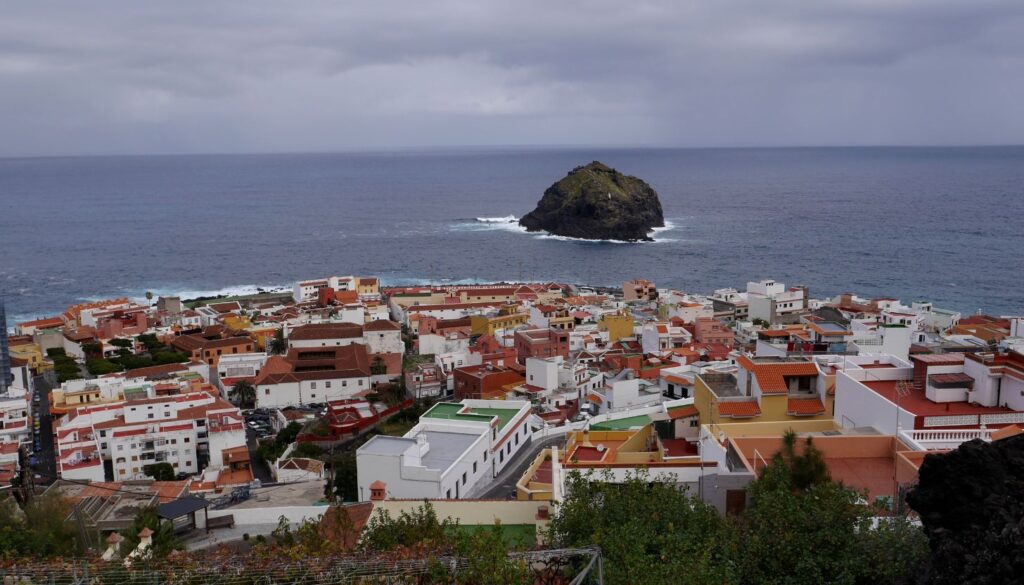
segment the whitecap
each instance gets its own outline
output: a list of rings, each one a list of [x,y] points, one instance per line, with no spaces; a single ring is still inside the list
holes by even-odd
[[[499,217],[479,217],[475,218],[476,222],[487,223],[513,223],[518,222],[518,218],[512,214],[507,216]]]

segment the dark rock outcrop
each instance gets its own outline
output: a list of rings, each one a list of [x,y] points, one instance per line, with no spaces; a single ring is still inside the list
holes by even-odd
[[[587,165],[575,168],[565,177],[547,189],[535,209],[520,219],[519,223],[529,231],[546,231],[555,235],[594,240],[651,241],[650,234],[653,228],[665,226],[663,212],[657,193],[643,180],[623,174],[599,162],[595,161]]]
[[[987,443],[977,439],[960,445],[956,450],[941,455],[928,455],[919,469],[917,485],[907,494],[907,502],[919,515],[930,544],[931,558],[918,582],[933,585],[976,583],[1020,583],[1024,572],[1024,449],[1024,434]]]

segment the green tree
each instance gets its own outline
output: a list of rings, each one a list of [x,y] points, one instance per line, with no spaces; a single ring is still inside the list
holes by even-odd
[[[283,328],[276,330],[274,337],[269,344],[269,349],[271,353],[277,355],[284,354],[287,350],[287,343],[284,334]]]
[[[727,521],[713,508],[671,483],[650,481],[646,472],[641,471],[616,484],[606,476],[585,476],[573,471],[566,481],[566,495],[551,521],[549,539],[553,545],[568,547],[598,545],[605,558],[605,577],[610,584],[680,583],[709,584],[737,583],[739,576],[734,564],[735,534]]]
[[[387,366],[381,356],[375,356],[370,366],[371,375],[378,376],[387,374]]]
[[[144,558],[155,559],[162,559],[174,551],[183,550],[183,545],[175,535],[172,523],[168,521],[161,521],[154,506],[147,506],[138,512],[131,528],[121,532],[124,537],[121,550],[125,554],[137,548],[140,541],[139,534],[143,529],[148,528],[153,531],[152,538],[152,544]]]
[[[452,545],[450,535],[455,524],[449,519],[440,520],[429,501],[424,504],[408,512],[404,511],[395,519],[383,508],[377,509],[371,517],[364,531],[359,545],[361,550],[368,552],[379,552],[390,551],[400,547],[408,549],[418,548],[426,550],[448,550]]]
[[[98,376],[122,371],[123,367],[119,364],[113,362],[109,360],[100,358],[102,359],[91,359],[87,361],[87,369],[91,375]]]
[[[134,347],[134,341],[130,339],[119,338],[116,338],[109,340],[109,344],[116,347],[130,349]]]
[[[175,474],[172,464],[165,462],[150,464],[143,467],[144,473],[157,481],[173,481],[175,478]]]
[[[145,296],[145,298],[149,301],[151,301],[153,299],[154,295],[154,293],[150,291],[146,291]]]
[[[791,585],[828,583],[853,585],[883,582],[898,582],[920,563],[922,548],[922,533],[901,518],[890,518],[873,528],[872,517],[884,513],[867,504],[866,495],[830,481],[824,457],[809,438],[800,445],[791,431],[784,437],[783,446],[748,489],[751,504],[741,519],[742,535],[740,562],[745,583]]]
[[[234,385],[230,392],[231,399],[242,408],[254,408],[256,401],[256,389],[251,382],[245,380],[241,380]]]
[[[79,542],[82,534],[67,519],[71,513],[72,507],[68,501],[56,495],[35,496],[23,510],[16,505],[13,498],[0,494],[0,559],[6,555],[39,557],[43,558],[75,556],[84,553],[88,543]],[[86,532],[85,537],[97,542],[99,538],[97,534]]]
[[[524,561],[509,559],[508,547],[503,535],[501,524],[496,523],[483,529],[470,532],[456,529],[455,548],[459,557],[467,563],[455,575],[457,583],[480,585],[530,584],[535,582],[529,567]]]

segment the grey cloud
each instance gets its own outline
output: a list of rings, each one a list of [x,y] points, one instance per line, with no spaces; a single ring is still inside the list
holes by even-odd
[[[1016,0],[804,0],[516,2],[394,0],[370,3],[314,1],[300,3],[196,1],[150,3],[0,2],[0,154],[292,150],[460,144],[614,144],[717,145],[1022,143],[1024,118],[1017,103],[1024,88],[1024,4]]]

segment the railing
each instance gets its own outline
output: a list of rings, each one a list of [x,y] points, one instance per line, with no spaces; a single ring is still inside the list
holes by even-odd
[[[951,429],[947,430],[900,430],[899,437],[907,444],[918,451],[955,449],[962,443],[976,439],[980,439],[987,442],[991,441],[991,431],[987,429]]]

